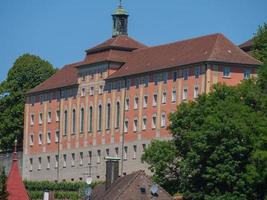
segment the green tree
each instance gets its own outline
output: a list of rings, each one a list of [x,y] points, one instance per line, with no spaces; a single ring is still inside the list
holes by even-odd
[[[5,175],[5,171],[3,167],[0,177],[0,199],[3,200],[7,200],[8,194],[6,185],[7,181],[7,176]]]
[[[258,30],[253,40],[254,44],[253,56],[259,60],[263,62],[267,59],[267,24],[265,23],[261,26],[259,26]]]
[[[16,137],[18,140],[18,144],[22,145],[23,132],[24,118],[24,111],[25,95],[28,91],[47,79],[56,72],[56,71],[50,63],[41,59],[40,57],[28,54],[24,54],[18,58],[15,62],[13,66],[9,71],[6,80],[0,84],[0,111],[1,109],[0,118],[0,150],[8,150],[12,149],[13,143]]]

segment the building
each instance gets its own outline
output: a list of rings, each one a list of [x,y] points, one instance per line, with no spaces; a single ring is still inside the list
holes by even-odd
[[[105,156],[122,157],[120,172],[125,175],[140,169],[147,169],[146,165],[140,161],[142,153],[152,139],[170,139],[171,135],[166,128],[169,124],[168,115],[176,110],[177,106],[182,102],[193,101],[200,94],[210,92],[213,84],[222,83],[229,85],[235,85],[246,79],[256,75],[256,69],[261,63],[247,54],[221,34],[213,34],[159,46],[149,47],[129,37],[127,32],[128,14],[121,4],[113,14],[113,31],[112,38],[86,51],[85,59],[80,62],[65,66],[53,76],[30,91],[27,95],[25,107],[25,117],[23,171],[24,178],[34,180],[70,180],[74,181],[84,179],[88,176],[92,176],[95,181],[105,179]]]
[[[254,47],[254,43],[253,38],[239,45],[240,48],[244,51],[250,55],[252,55],[252,52]]]

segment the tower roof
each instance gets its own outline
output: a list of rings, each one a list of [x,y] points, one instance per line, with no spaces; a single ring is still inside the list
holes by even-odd
[[[7,183],[7,190],[9,195],[8,196],[8,200],[29,200],[29,196],[28,195],[20,174],[17,157],[16,155],[16,151],[14,151],[13,155],[13,159],[11,168],[8,176]]]
[[[128,12],[121,6],[123,5],[119,5],[117,9],[114,11],[112,15],[128,15]]]

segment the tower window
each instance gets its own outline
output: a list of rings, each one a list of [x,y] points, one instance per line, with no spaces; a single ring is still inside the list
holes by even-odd
[[[120,128],[120,102],[117,102],[116,107],[116,127],[117,129]]]
[[[106,121],[107,119],[106,125],[106,129],[109,130],[110,128],[111,114],[111,105],[109,102],[107,105],[107,112]]]
[[[81,108],[80,119],[80,133],[83,133],[84,131],[84,108]]]

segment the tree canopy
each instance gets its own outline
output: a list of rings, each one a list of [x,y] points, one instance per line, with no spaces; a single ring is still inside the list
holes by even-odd
[[[5,173],[5,169],[3,168],[2,168],[0,176],[0,199],[2,200],[6,200],[8,199],[7,184],[7,177]]]
[[[12,67],[9,71],[6,79],[0,85],[0,122],[0,150],[11,150],[16,137],[18,140],[18,144],[22,146],[23,131],[24,119],[24,112],[25,96],[28,91],[47,79],[57,71],[48,61],[43,60],[37,56],[28,54],[24,54],[17,59]]]
[[[263,62],[267,59],[267,23],[265,23],[261,26],[259,26],[259,28],[254,38],[253,39],[254,44],[253,55],[254,57]]]

